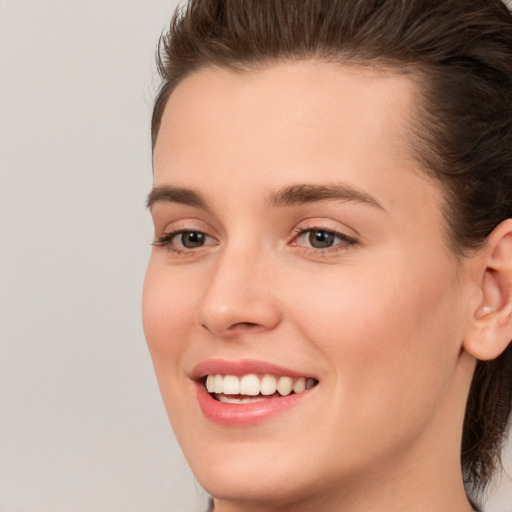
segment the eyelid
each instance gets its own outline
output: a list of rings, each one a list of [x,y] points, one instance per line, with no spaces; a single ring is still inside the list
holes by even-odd
[[[297,231],[295,237],[294,235],[294,240],[306,233],[315,231],[328,233],[333,235],[339,238],[348,243],[357,243],[357,240],[354,238],[341,231],[319,227],[313,227],[311,228],[301,229]]]
[[[307,219],[295,227],[287,243],[289,245],[299,250],[315,255],[324,256],[333,255],[341,251],[346,251],[349,247],[359,243],[359,239],[352,235],[347,234],[347,231],[355,231],[350,229],[341,229],[338,227],[332,227],[332,223],[327,219]],[[199,226],[203,222],[190,219],[183,219],[166,226],[159,235],[154,236],[153,246],[166,248],[169,253],[177,255],[191,255],[200,253],[207,249],[220,243],[218,238],[209,227]],[[321,231],[332,235],[339,240],[331,246],[323,247],[308,246],[299,242],[299,238],[312,231]],[[187,247],[182,244],[174,245],[173,241],[183,233],[201,233],[205,238],[205,243],[196,247]]]
[[[351,246],[358,244],[359,240],[355,237],[347,234],[344,230],[328,226],[325,222],[312,222],[311,224],[299,225],[293,230],[293,236],[289,243],[292,247],[296,247],[308,252],[323,256],[331,255],[340,251],[345,251]],[[331,234],[340,239],[341,239],[341,242],[326,248],[319,248],[302,246],[297,244],[298,238],[311,231],[319,231]]]
[[[153,246],[165,248],[169,253],[176,255],[189,255],[196,254],[203,251],[206,248],[218,245],[219,242],[215,236],[211,234],[211,230],[199,227],[195,223],[191,223],[184,221],[186,222],[178,222],[170,227],[165,227],[160,235],[155,234],[154,240],[152,244]],[[182,246],[174,247],[172,244],[175,239],[185,233],[199,233],[204,235],[206,240],[214,241],[216,243],[205,243],[205,244],[195,248],[189,248]]]
[[[169,242],[181,234],[188,233],[199,233],[210,239],[215,239],[210,235],[203,230],[195,229],[186,229],[181,228],[177,229],[170,230],[165,232],[160,235],[156,235],[154,244],[157,245]]]

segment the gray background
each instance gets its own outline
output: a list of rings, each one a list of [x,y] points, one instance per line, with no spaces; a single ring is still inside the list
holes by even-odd
[[[169,428],[146,349],[140,319],[141,287],[151,239],[151,226],[143,203],[151,184],[149,127],[151,104],[157,83],[152,62],[157,39],[177,2],[170,0],[0,0],[0,503],[0,512],[188,512],[203,510],[204,496],[190,473]],[[487,512],[511,512],[512,481],[504,480]],[[512,473],[512,452],[507,463]]]

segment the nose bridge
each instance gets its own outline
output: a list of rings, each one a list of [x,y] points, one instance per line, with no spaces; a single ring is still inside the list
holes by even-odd
[[[204,293],[197,312],[197,321],[204,328],[211,332],[220,336],[231,336],[248,329],[265,330],[273,328],[279,321],[279,315],[271,289],[269,267],[263,252],[259,250],[252,250],[240,244],[235,246],[227,247],[219,253],[212,267],[209,281],[205,285]]]

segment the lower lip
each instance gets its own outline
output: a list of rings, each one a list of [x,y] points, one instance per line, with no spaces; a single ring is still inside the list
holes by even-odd
[[[281,397],[275,397],[269,398],[256,402],[241,404],[228,404],[214,399],[208,392],[202,384],[198,383],[197,388],[197,396],[200,407],[204,416],[208,419],[215,423],[227,426],[247,426],[260,423],[293,407],[299,403],[305,396],[309,395],[313,388],[299,393]]]

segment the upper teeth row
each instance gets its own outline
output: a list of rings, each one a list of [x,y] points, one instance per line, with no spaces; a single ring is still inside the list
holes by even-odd
[[[292,391],[299,393],[309,388],[314,386],[314,379],[302,377],[294,378],[286,376],[278,377],[268,374],[261,376],[254,374],[250,374],[239,377],[231,375],[208,375],[206,381],[206,387],[209,393],[232,395],[236,395],[240,394],[244,395],[255,396],[260,394],[265,395],[273,395],[276,391],[283,396],[289,395]]]

